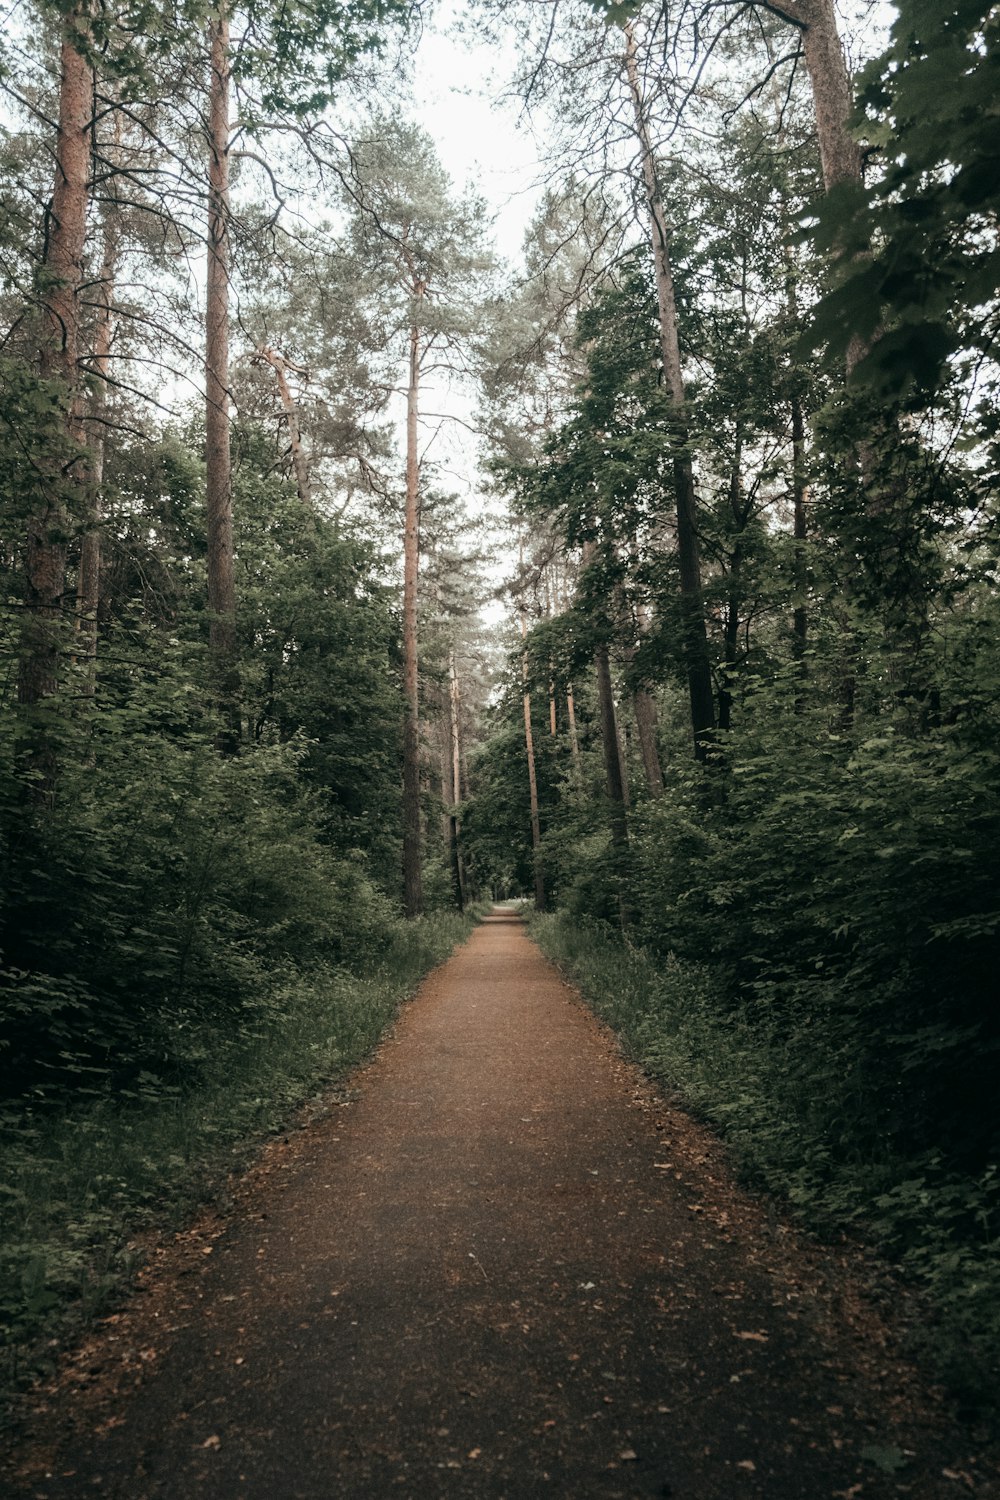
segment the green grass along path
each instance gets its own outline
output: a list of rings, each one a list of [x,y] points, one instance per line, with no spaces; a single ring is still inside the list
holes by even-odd
[[[44,1392],[6,1492],[25,1496],[239,1500],[350,1500],[354,1497],[677,1497],[684,1500],[822,1500],[837,1497],[1000,1495],[987,1454],[977,1454],[894,1349],[892,1332],[831,1255],[784,1226],[771,1209],[735,1187],[714,1137],[660,1100],[540,954],[513,913],[496,910],[424,985],[372,1062],[354,1076],[352,1100],[270,1148],[238,1189],[230,1215],[204,1219],[151,1262],[127,1308],[103,1325]]]

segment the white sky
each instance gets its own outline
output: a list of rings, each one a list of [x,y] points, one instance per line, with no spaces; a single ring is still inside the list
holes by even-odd
[[[414,88],[417,120],[435,140],[442,163],[459,189],[468,183],[475,187],[495,212],[495,245],[504,258],[517,259],[523,234],[538,194],[533,185],[540,169],[535,146],[526,132],[516,130],[517,108],[499,101],[499,94],[515,63],[513,48],[497,50],[457,37],[453,24],[461,8],[452,0],[442,0],[423,32],[415,60]]]

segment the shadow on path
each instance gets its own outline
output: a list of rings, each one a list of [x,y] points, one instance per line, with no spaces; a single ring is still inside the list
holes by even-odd
[[[42,1497],[209,1497],[218,1500],[352,1500],[356,1497],[675,1497],[686,1500],[958,1497],[964,1484],[946,1477],[948,1429],[911,1391],[906,1370],[871,1343],[871,1327],[832,1323],[813,1247],[799,1276],[789,1269],[794,1236],[769,1230],[765,1209],[718,1176],[721,1158],[697,1154],[702,1132],[655,1097],[528,939],[515,912],[498,909],[422,988],[370,1066],[355,1076],[356,1096],[304,1130],[289,1160],[272,1160],[237,1207],[174,1265],[168,1256],[102,1352],[97,1341],[86,1355],[116,1366],[112,1381],[59,1397],[47,1418],[56,1446],[34,1445],[24,1494]]]

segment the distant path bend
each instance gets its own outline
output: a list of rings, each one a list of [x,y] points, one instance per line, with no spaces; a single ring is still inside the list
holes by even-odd
[[[371,1064],[356,1077],[357,1097],[306,1128],[283,1158],[280,1143],[230,1215],[153,1271],[144,1297],[83,1354],[97,1363],[93,1390],[55,1397],[48,1417],[59,1448],[35,1445],[26,1495],[227,1500],[353,1500],[387,1496],[578,1500],[670,1496],[683,1500],[957,1497],[963,1486],[941,1472],[962,1460],[945,1425],[915,1389],[910,1373],[886,1351],[877,1319],[829,1281],[828,1254],[801,1244],[728,1179],[712,1137],[658,1099],[532,944],[514,914],[499,910],[427,981]],[[870,1456],[899,1451],[903,1468],[894,1476]]]

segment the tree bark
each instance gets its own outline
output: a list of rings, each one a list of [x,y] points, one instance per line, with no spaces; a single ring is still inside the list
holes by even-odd
[[[311,489],[308,467],[302,443],[298,411],[288,380],[289,362],[270,346],[262,346],[257,351],[257,358],[264,361],[274,370],[289,437],[289,447],[298,496],[304,507],[310,509]]]
[[[625,894],[625,881],[628,857],[628,832],[626,812],[626,785],[615,709],[608,647],[602,644],[595,655],[595,666],[609,812],[609,818],[618,888],[619,915],[623,930],[630,925],[629,909]]]
[[[523,704],[523,718],[529,785],[529,805],[532,841],[535,909],[540,912],[546,909],[546,897],[543,860],[541,845],[539,805],[533,738],[529,681],[528,657],[526,649],[522,654]],[[520,616],[520,625],[522,640],[527,638],[527,623],[522,609]]]
[[[833,0],[800,0],[795,9],[801,19],[803,51],[813,94],[818,144],[825,188],[828,192],[841,181],[861,181],[862,159],[860,147],[851,134],[850,123],[853,107],[853,92],[840,39]]]
[[[567,717],[571,754],[575,775],[578,782],[581,775],[581,755],[576,721],[574,693],[572,683],[567,684],[566,699]]]
[[[90,366],[98,381],[88,414],[91,425],[88,447],[91,491],[88,521],[81,542],[77,589],[77,629],[82,642],[85,667],[83,692],[92,697],[96,689],[100,579],[102,557],[103,483],[106,448],[107,384],[116,319],[114,300],[121,245],[120,223],[113,207],[105,217],[99,291],[99,304]],[[121,145],[122,115],[118,109],[114,115],[114,147]]]
[[[657,714],[655,700],[647,684],[641,684],[633,689],[633,710],[648,793],[654,800],[663,795],[664,783],[657,739]],[[632,669],[639,642],[648,634],[649,622],[648,614],[641,599],[635,599],[634,616],[637,644],[629,649],[628,664]],[[633,565],[637,560],[638,548],[633,536],[631,548]]]
[[[238,680],[236,657],[236,612],[233,534],[229,375],[229,290],[230,268],[229,214],[229,115],[230,73],[228,12],[224,5],[210,26],[206,330],[206,479],[207,579],[210,651],[222,724],[217,741],[222,753],[235,753],[239,741]]]
[[[678,554],[684,639],[695,757],[704,760],[712,743],[715,720],[708,642],[702,603],[700,551],[696,513],[696,495],[692,464],[688,448],[689,435],[679,341],[675,292],[669,253],[670,235],[656,177],[655,159],[648,129],[638,68],[633,23],[626,23],[626,72],[633,105],[636,135],[640,145],[643,177],[649,220],[658,304],[661,354],[666,389],[673,409],[673,465],[675,486]]]
[[[76,7],[65,20],[60,55],[59,113],[54,188],[46,226],[47,234],[43,265],[42,302],[45,322],[38,366],[42,379],[60,384],[67,447],[82,449],[81,398],[78,362],[80,350],[80,288],[82,284],[91,156],[90,132],[93,118],[92,71],[78,47],[88,27],[86,10]],[[19,656],[18,697],[22,705],[35,703],[57,692],[66,585],[68,515],[67,489],[84,481],[82,456],[65,472],[59,467],[51,474],[45,504],[28,520],[25,556],[24,614]],[[52,758],[44,746],[39,748],[39,768],[47,781],[51,768],[40,766]]]
[[[403,647],[404,665],[403,804],[403,867],[405,912],[410,919],[420,914],[423,905],[422,888],[419,742],[419,707],[417,609],[420,538],[420,512],[418,434],[419,394],[421,350],[419,322],[411,323],[407,400],[407,420],[406,485],[404,530]],[[418,308],[422,299],[422,288],[417,295]]]
[[[640,687],[633,692],[633,708],[648,792],[655,800],[663,795],[664,784],[657,743],[657,724],[655,703],[648,689]]]
[[[723,669],[719,692],[719,728],[726,732],[730,731],[733,699],[732,686],[738,661],[738,644],[741,607],[744,595],[742,574],[745,557],[743,535],[748,519],[748,508],[744,496],[742,480],[743,430],[742,419],[737,419],[733,461],[729,487],[730,509],[736,529],[735,539],[729,561],[727,606],[723,640]]]
[[[461,801],[461,696],[454,649],[449,653],[449,686],[451,758],[451,804],[450,829],[454,876],[458,909],[464,911],[468,898],[467,882],[463,855],[459,809]]]
[[[793,652],[804,673],[808,630],[808,614],[806,602],[806,593],[808,585],[806,552],[807,534],[806,507],[808,492],[805,462],[805,425],[801,399],[797,393],[793,393],[791,400],[793,519],[795,585],[796,597],[793,613]]]

